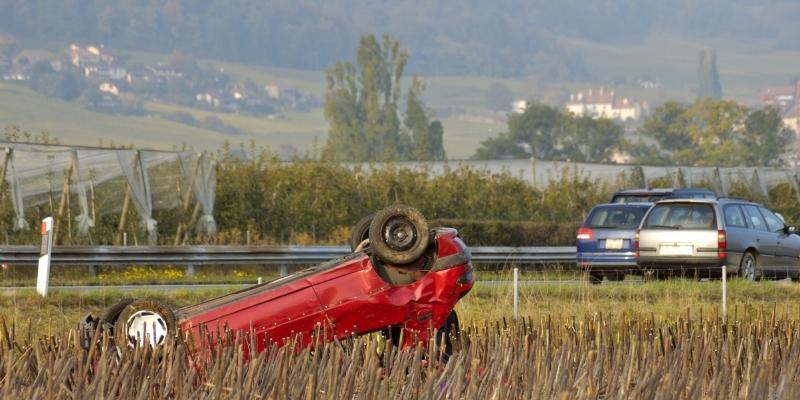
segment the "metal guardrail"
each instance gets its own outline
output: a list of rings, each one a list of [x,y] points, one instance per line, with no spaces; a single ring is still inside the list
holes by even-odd
[[[322,262],[346,255],[350,253],[349,247],[341,246],[62,246],[53,248],[52,265],[94,265],[167,264],[190,265],[217,264],[310,264]],[[574,262],[576,251],[575,246],[561,247],[470,247],[474,263],[491,263],[538,264]],[[0,246],[0,263],[16,265],[37,265],[40,250],[38,246]]]

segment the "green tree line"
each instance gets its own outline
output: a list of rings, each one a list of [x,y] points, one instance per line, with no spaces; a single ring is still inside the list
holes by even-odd
[[[546,160],[562,160],[580,162],[610,162],[615,153],[630,155],[634,163],[653,165],[724,166],[770,166],[783,164],[782,158],[794,136],[783,124],[779,111],[772,107],[750,109],[736,102],[705,97],[690,105],[674,102],[668,102],[656,108],[635,131],[635,138],[625,139],[623,125],[617,121],[576,116],[570,113],[542,103],[530,103],[522,113],[508,115],[508,131],[483,142],[473,157],[479,159],[524,158],[529,157]]]

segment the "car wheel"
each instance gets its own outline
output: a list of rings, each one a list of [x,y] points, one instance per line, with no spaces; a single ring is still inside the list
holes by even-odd
[[[361,243],[369,237],[369,231],[370,225],[375,215],[374,213],[366,216],[362,218],[353,226],[349,243],[350,243],[351,251],[354,253]]]
[[[177,335],[177,328],[174,313],[170,308],[156,301],[137,300],[129,304],[120,312],[114,327],[114,341],[120,349],[139,347],[148,344],[154,348],[168,345]]]
[[[743,256],[740,265],[740,270],[743,278],[752,281],[760,280],[761,274],[757,267],[757,260],[755,256],[752,252],[746,252]]]
[[[119,316],[124,309],[136,300],[132,298],[124,298],[106,309],[104,313],[101,318],[101,322],[108,324],[113,328]]]
[[[625,279],[625,273],[623,272],[610,272],[605,275],[608,280],[617,282],[622,281]]]
[[[600,284],[601,283],[603,278],[603,274],[599,272],[595,272],[589,271],[587,272],[586,273],[586,277],[589,282],[594,285]]]
[[[444,324],[437,331],[435,340],[437,348],[440,352],[442,362],[446,363],[456,348],[453,346],[457,344],[460,332],[460,327],[458,317],[456,311],[452,310],[448,316]],[[444,345],[444,348],[439,347]]]
[[[386,208],[378,212],[373,219],[369,228],[369,238],[370,246],[381,261],[397,265],[404,265],[412,263],[421,257],[429,246],[430,237],[427,222],[422,214],[413,207],[402,205],[394,205]]]

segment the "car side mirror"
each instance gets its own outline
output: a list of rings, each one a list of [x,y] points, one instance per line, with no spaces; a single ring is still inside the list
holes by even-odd
[[[788,234],[797,234],[797,228],[794,226],[785,226],[784,229],[785,233]]]

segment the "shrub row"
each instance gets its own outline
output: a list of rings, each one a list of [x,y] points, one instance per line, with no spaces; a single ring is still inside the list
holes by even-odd
[[[443,219],[430,221],[430,226],[443,226],[456,228],[466,243],[473,246],[575,246],[575,236],[580,223],[564,223],[525,221],[504,221],[496,220],[486,221],[474,220]]]

